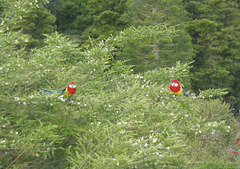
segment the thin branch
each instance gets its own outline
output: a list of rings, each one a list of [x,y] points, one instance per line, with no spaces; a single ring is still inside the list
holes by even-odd
[[[87,161],[92,155],[95,151],[96,152],[95,150],[94,152],[90,153],[90,156],[89,154],[87,158],[86,158],[78,169],[84,168],[83,167]]]
[[[28,150],[33,146],[31,145],[23,151],[15,160],[10,163],[10,165],[5,169],[9,169],[21,156]]]

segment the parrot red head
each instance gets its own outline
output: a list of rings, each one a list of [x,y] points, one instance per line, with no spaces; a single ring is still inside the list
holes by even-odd
[[[70,82],[67,89],[70,94],[74,94],[76,91],[76,85],[74,81]]]
[[[176,92],[180,91],[181,88],[180,83],[177,79],[173,79],[171,84],[170,85],[170,89],[172,92]]]

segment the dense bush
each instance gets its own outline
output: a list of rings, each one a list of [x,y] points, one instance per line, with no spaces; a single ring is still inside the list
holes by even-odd
[[[163,27],[159,25],[126,29],[120,34],[101,41],[91,41],[90,45],[81,47],[57,32],[45,35],[43,41],[45,45],[29,50],[25,50],[32,35],[11,29],[15,24],[6,21],[11,20],[17,23],[22,10],[13,15],[9,15],[12,11],[5,11],[1,14],[0,35],[0,87],[1,91],[0,96],[0,168],[121,168],[211,168],[215,167],[222,168],[237,168],[239,164],[239,146],[235,140],[239,135],[239,122],[234,118],[229,105],[221,99],[228,91],[221,89],[212,89],[201,91],[199,95],[190,92],[192,96],[186,97],[182,96],[178,97],[169,92],[168,86],[172,79],[176,78],[185,84],[186,90],[190,90],[191,84],[189,80],[190,63],[177,62],[175,67],[158,68],[140,73],[134,73],[133,66],[125,64],[125,61],[114,60],[116,53],[116,47],[124,48],[136,39],[151,40],[156,36],[168,42],[177,32],[171,27]],[[57,94],[50,95],[41,92],[41,88],[47,88],[55,91],[59,91],[66,87],[70,81],[75,81],[77,85],[77,91],[73,98],[64,98]],[[22,3],[3,1],[17,11],[18,4],[27,11],[31,9],[26,8],[32,1],[23,0]],[[133,37],[126,36],[130,33]]]
[[[108,62],[112,57],[113,46],[105,42],[100,42],[92,47],[81,51],[68,40],[57,33],[46,36],[45,40],[46,46],[21,56],[22,50],[16,50],[17,56],[13,55],[5,59],[1,68],[1,136],[1,167],[5,168],[11,164],[16,168],[26,167],[39,168],[102,168],[115,167],[132,168],[137,167],[142,168],[146,166],[150,168],[175,167],[203,168],[216,165],[213,161],[218,161],[217,165],[221,168],[226,165],[230,167],[238,165],[239,158],[231,156],[231,148],[234,144],[234,138],[237,134],[237,124],[229,109],[229,105],[223,103],[217,99],[212,100],[210,96],[206,99],[192,95],[191,97],[175,97],[168,90],[168,84],[172,79],[177,77],[183,81],[188,77],[189,65],[178,63],[176,67],[149,71],[144,74],[132,74],[132,68],[117,60],[109,66]],[[57,95],[51,95],[40,93],[41,88],[62,89],[72,80],[76,81],[78,91],[72,99],[61,98]],[[204,93],[214,94],[215,90]]]

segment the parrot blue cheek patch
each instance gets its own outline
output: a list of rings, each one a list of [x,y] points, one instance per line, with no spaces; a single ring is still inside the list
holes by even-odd
[[[185,91],[183,87],[181,85],[182,89],[183,94]]]

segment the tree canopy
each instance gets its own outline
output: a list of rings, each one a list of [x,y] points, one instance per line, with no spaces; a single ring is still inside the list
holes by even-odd
[[[240,46],[239,39],[239,14],[238,4],[234,1],[226,1],[213,0],[209,1],[185,1],[185,8],[188,10],[192,20],[187,23],[187,29],[192,38],[192,43],[196,52],[192,69],[192,86],[195,91],[210,88],[228,88],[230,92],[226,99],[235,107],[237,112],[239,109],[239,95],[240,97],[239,88],[239,58],[240,60],[239,53]]]
[[[0,168],[215,168],[239,168],[239,115],[232,111],[239,111],[239,40],[238,36],[239,22],[237,18],[239,13],[239,3],[235,1],[217,0],[204,1],[188,0],[164,0],[160,2],[153,0],[120,0],[116,1],[96,0],[75,0],[71,1],[53,0],[0,0],[0,113]],[[169,84],[174,79],[179,79],[191,96],[176,96],[169,91]],[[77,85],[77,92],[72,98],[65,98],[60,93],[73,80]],[[43,88],[58,92],[52,95],[41,92]]]

